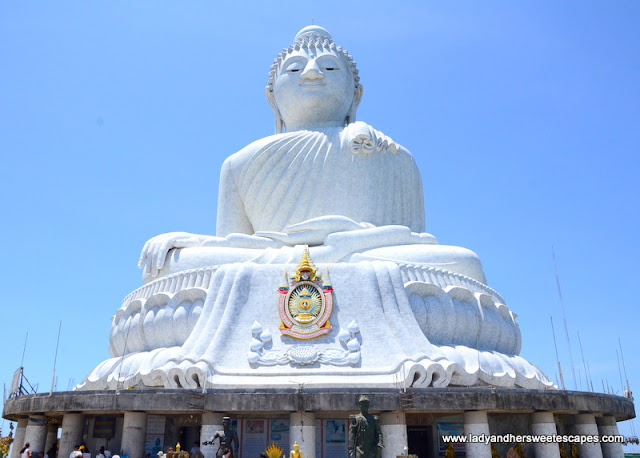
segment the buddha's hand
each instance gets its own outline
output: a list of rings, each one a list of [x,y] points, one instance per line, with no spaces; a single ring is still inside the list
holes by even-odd
[[[259,231],[254,235],[269,238],[290,246],[306,244],[310,246],[322,245],[326,237],[332,233],[353,231],[363,229],[373,228],[375,226],[365,222],[359,223],[345,216],[330,215],[311,219],[286,227],[284,232],[277,232]]]
[[[152,277],[156,277],[165,264],[166,258],[169,251],[175,248],[200,247],[203,241],[209,237],[200,235],[183,232],[172,232],[153,237],[146,242],[142,250],[138,263],[138,267],[141,268],[146,264],[146,270]]]

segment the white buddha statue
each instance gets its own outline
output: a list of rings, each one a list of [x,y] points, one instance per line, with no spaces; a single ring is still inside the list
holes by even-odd
[[[274,113],[276,135],[258,140],[227,159],[222,167],[219,193],[216,237],[174,232],[149,239],[142,252],[139,265],[147,264],[143,279],[144,283],[164,275],[192,268],[234,262],[251,261],[261,263],[295,262],[297,253],[285,247],[306,244],[315,248],[311,251],[314,260],[323,262],[356,261],[364,259],[389,259],[422,263],[461,273],[484,283],[485,279],[479,259],[474,253],[463,248],[439,245],[432,235],[424,233],[424,211],[421,178],[413,157],[406,149],[365,123],[356,121],[356,112],[364,92],[352,57],[335,44],[326,30],[317,26],[308,26],[295,36],[294,44],[279,55],[271,69],[266,95]],[[276,252],[264,248],[282,248]]]
[[[315,25],[300,30],[291,46],[281,52],[272,65],[266,95],[274,114],[276,134],[252,143],[227,159],[221,169],[216,236],[176,232],[155,236],[144,245],[138,265],[144,269],[142,287],[128,295],[114,317],[109,342],[111,358],[96,367],[80,386],[84,389],[115,389],[120,386],[181,387],[256,385],[263,386],[336,386],[383,387],[406,386],[491,385],[542,388],[551,384],[539,370],[519,356],[521,337],[515,317],[499,294],[487,286],[480,261],[474,253],[461,247],[439,245],[432,235],[425,233],[421,177],[410,152],[364,122],[355,121],[363,90],[353,58],[335,44],[326,30]],[[287,324],[286,309],[297,316],[297,325]]]

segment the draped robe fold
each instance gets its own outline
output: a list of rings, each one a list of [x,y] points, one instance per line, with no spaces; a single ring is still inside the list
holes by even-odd
[[[223,165],[219,195],[217,235],[224,236],[230,233],[253,233],[259,231],[283,231],[287,226],[318,217],[330,215],[342,215],[359,222],[368,222],[376,226],[391,225],[407,226],[414,232],[424,232],[424,208],[421,178],[413,156],[401,146],[396,153],[384,149],[367,154],[351,152],[347,129],[332,128],[324,132],[314,131],[301,131],[276,135],[255,142],[228,158]]]

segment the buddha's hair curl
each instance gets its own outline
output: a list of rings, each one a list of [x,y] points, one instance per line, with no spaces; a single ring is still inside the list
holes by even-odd
[[[296,38],[294,44],[282,50],[274,60],[270,68],[267,89],[271,92],[273,92],[275,78],[279,71],[281,65],[288,55],[295,51],[302,49],[317,49],[321,51],[331,51],[343,56],[353,76],[354,84],[356,89],[358,88],[360,79],[358,70],[355,62],[352,56],[340,46],[336,46],[331,37],[326,35],[315,32],[307,32]]]

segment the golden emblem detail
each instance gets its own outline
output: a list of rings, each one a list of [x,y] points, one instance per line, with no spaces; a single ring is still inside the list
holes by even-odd
[[[324,275],[319,275],[317,270],[310,257],[308,247],[305,247],[300,260],[294,273],[289,277],[285,269],[283,280],[279,289],[279,312],[281,319],[280,329],[283,334],[300,339],[310,339],[328,333],[331,328],[329,320],[332,310],[332,289],[327,268]]]

